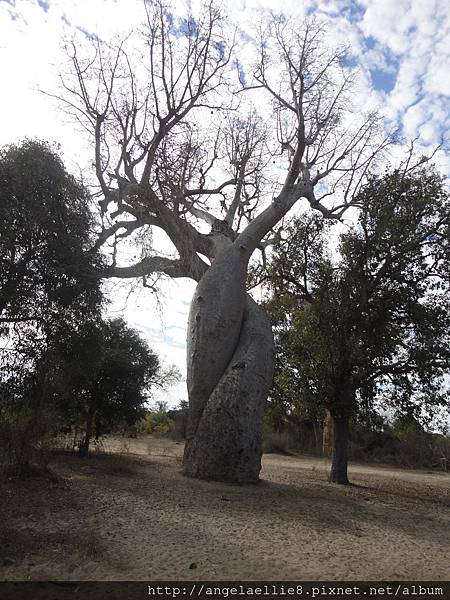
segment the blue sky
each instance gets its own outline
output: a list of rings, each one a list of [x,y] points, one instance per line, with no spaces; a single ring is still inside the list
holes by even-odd
[[[381,107],[389,126],[397,125],[407,138],[418,138],[425,151],[441,141],[441,136],[450,137],[450,2],[445,0],[307,0],[284,0],[283,10],[288,17],[314,14],[327,22],[329,45],[349,45],[350,60],[361,67],[361,78],[354,97],[361,107]],[[38,89],[55,90],[58,84],[58,72],[65,67],[61,39],[74,35],[81,45],[84,37],[96,36],[106,41],[119,37],[138,27],[144,16],[142,0],[0,0],[0,76],[3,83],[0,99],[0,145],[15,142],[27,136],[51,140],[61,145],[65,162],[75,175],[84,173],[88,164],[89,143],[52,101],[40,93]],[[193,284],[188,282],[168,282],[163,285],[162,310],[157,307],[149,291],[132,293],[125,308],[126,289],[120,285],[120,293],[115,293],[111,310],[125,314],[126,318],[140,329],[154,347],[183,371],[186,318]],[[223,0],[227,11],[239,30],[239,66],[241,77],[248,77],[245,67],[252,55],[252,26],[260,20],[263,11],[279,10],[280,3],[272,0]],[[441,171],[450,172],[449,154],[441,150],[436,159]],[[182,383],[165,398],[174,403],[185,396],[184,387]],[[175,2],[175,10],[182,10],[182,3]],[[199,0],[191,0],[194,12]]]

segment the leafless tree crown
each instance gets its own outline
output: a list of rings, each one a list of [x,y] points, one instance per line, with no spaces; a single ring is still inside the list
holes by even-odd
[[[153,272],[199,280],[208,266],[199,254],[212,260],[225,242],[238,243],[247,259],[256,247],[264,247],[269,233],[298,199],[303,198],[329,218],[341,218],[377,157],[390,142],[390,136],[383,136],[380,119],[374,112],[363,116],[351,112],[350,95],[355,74],[346,62],[346,50],[331,50],[325,45],[326,33],[322,25],[312,20],[301,24],[288,22],[282,17],[272,16],[255,39],[258,57],[256,64],[247,67],[246,84],[236,80],[235,35],[214,2],[204,4],[201,15],[178,19],[161,0],[147,4],[140,46],[132,45],[133,35],[115,47],[95,39],[91,58],[82,58],[76,44],[69,45],[71,73],[61,77],[63,92],[57,96],[91,137],[102,224],[94,249],[109,245],[113,248],[112,261],[104,276],[148,278]],[[139,261],[123,268],[115,263],[119,241],[139,234],[147,239],[154,227],[164,231],[176,249],[176,256],[167,256],[147,248]],[[254,107],[269,100],[271,110],[264,115]],[[283,181],[276,181],[284,165]],[[322,203],[328,195],[333,202]]]

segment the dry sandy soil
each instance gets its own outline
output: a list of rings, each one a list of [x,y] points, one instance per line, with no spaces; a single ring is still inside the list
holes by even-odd
[[[347,487],[334,486],[326,482],[327,460],[277,455],[264,456],[261,484],[251,486],[235,486],[187,479],[180,474],[182,445],[169,440],[149,437],[135,440],[110,439],[105,447],[111,454],[98,454],[84,460],[63,454],[55,455],[51,467],[57,477],[53,479],[4,480],[0,481],[0,580],[168,580],[450,580],[450,474],[357,465],[351,467],[350,474],[355,486]]]

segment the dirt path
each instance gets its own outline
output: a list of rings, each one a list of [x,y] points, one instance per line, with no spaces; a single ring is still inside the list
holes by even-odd
[[[296,580],[407,580],[444,580],[450,578],[450,475],[361,465],[355,465],[349,471],[355,487],[338,487],[326,483],[327,460],[266,455],[263,462],[262,481],[259,485],[239,487],[187,479],[179,473],[182,445],[163,439],[146,438],[134,440],[110,440],[107,447],[113,454],[96,456],[84,461],[72,456],[57,456],[52,467],[58,475],[56,482],[39,479],[25,481],[7,480],[0,483],[0,579],[65,580],[215,580],[261,579]]]

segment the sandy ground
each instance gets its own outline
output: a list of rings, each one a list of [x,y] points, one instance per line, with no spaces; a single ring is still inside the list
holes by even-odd
[[[355,486],[341,487],[326,482],[327,460],[276,455],[264,456],[261,484],[251,486],[234,486],[188,479],[180,474],[182,445],[169,440],[149,437],[136,440],[112,439],[105,445],[110,454],[99,454],[83,460],[73,456],[56,455],[51,465],[57,479],[4,480],[0,482],[0,580],[9,580],[399,580],[450,580],[450,474],[357,465],[350,467],[350,476]]]

